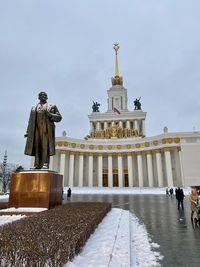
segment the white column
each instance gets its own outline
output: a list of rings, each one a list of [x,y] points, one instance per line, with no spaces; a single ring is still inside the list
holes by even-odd
[[[153,185],[153,169],[152,160],[152,156],[151,151],[148,151],[146,152],[147,156],[146,154],[147,158],[147,167],[148,179],[149,187],[153,187],[154,183]]]
[[[56,154],[53,158],[53,156],[50,156],[49,169],[49,170],[53,170],[53,161],[54,157],[58,156]]]
[[[115,121],[112,121],[111,125],[114,126],[115,125]]]
[[[138,130],[138,120],[134,120],[134,130]]]
[[[143,187],[144,183],[143,182],[143,173],[142,158],[142,154],[141,152],[137,152],[137,161],[138,173],[139,187]]]
[[[183,175],[183,169],[182,160],[182,156],[181,147],[178,147],[179,160],[180,164],[180,168],[181,178],[180,176],[182,183],[183,188],[185,185]]]
[[[123,187],[123,183],[124,185],[123,180],[123,167],[122,158],[122,154],[118,154],[118,179],[119,187]]]
[[[90,132],[94,132],[94,127],[93,122],[90,122]]]
[[[98,166],[98,186],[101,187],[103,186],[103,159],[102,154],[98,154],[97,158],[98,164],[97,162]]]
[[[109,187],[113,187],[113,174],[112,159],[112,154],[108,154],[108,185]]]
[[[132,155],[129,151],[129,153],[127,153],[127,157],[128,169],[128,175],[129,183],[129,187],[133,187],[133,164]]]
[[[126,122],[126,128],[129,129],[130,129],[130,121],[128,119]]]
[[[172,169],[171,158],[170,149],[168,148],[166,148],[164,149],[165,153],[165,157],[166,171],[167,177],[168,187],[173,187],[173,178]]]
[[[69,186],[72,187],[73,187],[74,183],[74,152],[70,152],[69,161]]]
[[[88,160],[88,186],[91,187],[93,186],[93,154],[91,153],[89,153]]]
[[[79,153],[79,162],[78,177],[78,185],[79,187],[83,187],[83,161],[84,157],[83,153]]]
[[[97,126],[96,130],[99,131],[100,131],[100,122],[97,122]]]
[[[104,129],[105,131],[108,127],[108,122],[106,120],[104,123]]]
[[[123,122],[121,121],[119,121],[119,127],[122,128],[123,128]]]
[[[142,120],[142,133],[144,137],[146,133],[145,132],[145,120]]]
[[[67,151],[63,150],[58,151],[60,152],[60,174],[63,175],[63,186],[64,188],[64,183],[65,171],[66,161],[65,163],[66,159],[66,152]]]
[[[161,152],[159,149],[155,151],[156,153],[156,164],[158,179],[158,187],[163,187],[163,174],[162,163]]]

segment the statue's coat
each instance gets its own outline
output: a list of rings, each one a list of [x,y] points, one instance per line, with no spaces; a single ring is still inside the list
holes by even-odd
[[[61,121],[62,117],[59,112],[56,106],[54,105],[49,105],[48,110],[51,114],[52,116],[51,118],[47,118],[47,130],[48,142],[49,148],[47,149],[49,152],[49,156],[55,155],[55,126],[54,122],[58,122]],[[30,116],[27,131],[27,139],[26,143],[25,150],[24,154],[31,156],[35,156],[35,136],[36,118],[37,114],[36,109],[37,111],[37,106],[35,107],[33,107],[30,113]]]

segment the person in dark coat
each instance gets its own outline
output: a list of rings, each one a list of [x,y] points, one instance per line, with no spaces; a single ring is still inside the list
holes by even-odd
[[[177,190],[176,188],[176,196],[178,208],[179,211],[180,209],[180,205],[182,209],[184,209],[183,202],[184,198],[184,194],[183,189],[182,190],[179,186]]]
[[[71,189],[70,187],[67,191],[67,200],[70,200],[71,196]]]
[[[59,112],[55,105],[50,105],[46,102],[48,98],[46,92],[40,92],[38,96],[40,102],[36,106],[32,108],[30,115],[27,131],[24,136],[27,137],[25,150],[24,155],[35,156],[35,161],[34,166],[36,169],[47,168],[49,167],[49,162],[50,156],[55,155],[55,126],[54,122],[58,122],[61,121],[62,117]]]
[[[174,192],[173,188],[170,188],[169,193],[170,191],[170,196],[173,197]]]

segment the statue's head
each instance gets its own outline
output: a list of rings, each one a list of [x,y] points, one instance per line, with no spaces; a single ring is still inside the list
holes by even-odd
[[[46,102],[46,101],[48,98],[47,93],[45,92],[40,92],[38,96],[38,99],[42,102]]]

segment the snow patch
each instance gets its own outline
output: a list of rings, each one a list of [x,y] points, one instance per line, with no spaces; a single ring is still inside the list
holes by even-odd
[[[71,187],[72,191],[72,194],[118,194],[123,195],[121,194],[128,195],[139,195],[144,194],[161,195],[165,195],[166,193],[166,188],[162,187],[164,188],[141,188],[136,187],[130,188],[119,188],[99,187]],[[191,190],[191,188],[184,188],[184,194],[186,195],[190,194]],[[68,187],[65,187],[64,189],[64,193],[66,194],[68,189]]]
[[[18,213],[27,212],[41,212],[47,210],[47,208],[37,208],[31,207],[33,208],[22,207],[18,208],[13,207],[9,208],[0,210],[0,212],[16,212],[14,213],[20,212]]]
[[[152,242],[148,235],[145,225],[139,223],[139,219],[133,214],[131,216],[131,243],[132,251],[133,253],[131,254],[132,258],[132,266],[143,267],[154,267],[161,266],[159,262],[159,261],[163,259],[163,257],[159,252],[154,250],[160,247],[157,243]]]
[[[24,217],[27,217],[24,215],[2,215],[4,216],[0,216],[0,225],[1,225],[13,222],[14,221],[18,220]]]

